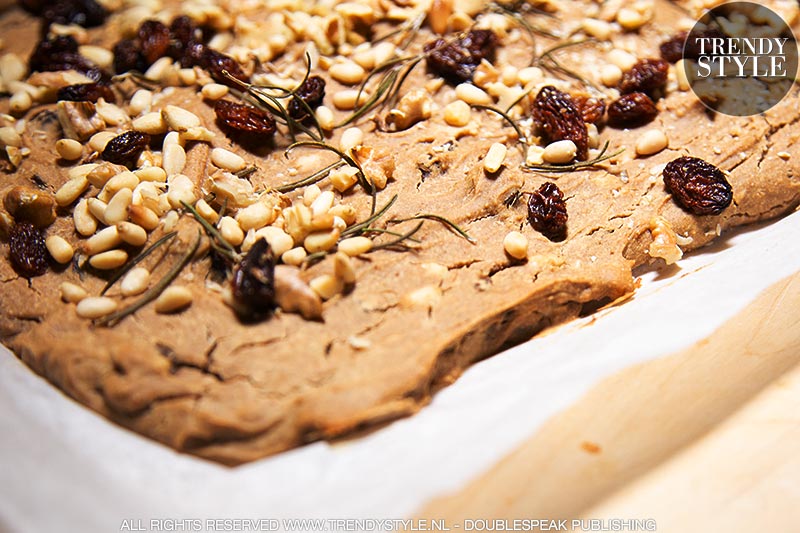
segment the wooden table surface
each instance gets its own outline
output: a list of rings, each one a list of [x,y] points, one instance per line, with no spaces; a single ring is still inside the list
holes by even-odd
[[[484,474],[457,493],[429,503],[418,515],[458,522],[470,518],[621,518],[655,518],[659,532],[800,532],[800,306],[800,273],[773,285],[744,310],[703,341],[678,354],[632,367],[600,383],[576,404],[547,422],[536,434]]]

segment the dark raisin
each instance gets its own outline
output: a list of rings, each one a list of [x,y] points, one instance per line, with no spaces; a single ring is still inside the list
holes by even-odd
[[[131,167],[135,165],[141,152],[147,147],[150,141],[150,137],[148,134],[136,131],[127,131],[111,139],[106,145],[101,155],[103,159],[111,163],[123,165]]]
[[[249,134],[256,134],[271,135],[275,133],[276,129],[275,119],[267,112],[249,105],[240,104],[225,100],[218,100],[214,108],[217,120],[221,126],[234,131]]]
[[[33,224],[26,222],[18,222],[11,228],[9,239],[10,258],[12,265],[19,274],[27,278],[41,275],[46,272],[48,264],[47,258],[48,254],[45,244],[45,239],[43,231],[36,228]]]
[[[496,35],[490,30],[471,30],[462,36],[449,41],[438,39],[425,45],[426,61],[429,69],[451,83],[456,84],[472,80],[473,73],[482,60],[493,61],[498,43]]]
[[[184,56],[181,60],[182,66],[187,67],[197,66],[206,70],[215,81],[236,88],[240,87],[236,82],[231,80],[225,73],[232,77],[245,82],[249,82],[249,78],[244,72],[238,62],[229,56],[208,47],[200,43],[195,42],[190,44]]]
[[[153,20],[146,20],[140,26],[137,34],[141,48],[142,54],[149,65],[167,54],[170,44],[170,31],[168,27],[159,21]]]
[[[609,124],[618,128],[635,127],[650,123],[658,114],[658,110],[652,99],[644,93],[636,92],[622,96],[611,104],[608,109],[608,120]]]
[[[43,72],[49,71],[72,70],[77,71],[96,81],[105,77],[100,69],[90,61],[79,54],[77,41],[70,36],[61,36],[51,39],[44,39],[38,43],[29,59],[29,70]]]
[[[660,48],[660,54],[662,58],[670,63],[675,63],[683,58],[683,50],[687,35],[687,32],[683,31],[674,35],[667,40],[661,43]]]
[[[253,245],[234,270],[232,282],[234,300],[244,312],[251,314],[264,314],[270,312],[275,306],[274,267],[274,256],[265,238],[261,238]]]
[[[185,16],[176,17],[172,22],[169,28],[171,40],[167,54],[175,60],[180,60],[185,54],[191,43],[197,39],[197,28],[192,19],[184,15]]]
[[[653,98],[662,92],[667,83],[667,79],[669,66],[668,62],[660,59],[641,59],[634,64],[633,67],[624,73],[618,87],[621,94],[627,94],[635,92],[642,92]]]
[[[113,64],[114,70],[118,75],[130,71],[135,71],[144,72],[147,68],[147,61],[143,54],[137,41],[130,39],[123,39],[116,43],[113,48],[114,60]]]
[[[663,170],[663,177],[666,188],[678,205],[685,210],[696,215],[714,215],[720,213],[731,204],[733,197],[732,188],[722,171],[715,166],[699,158],[684,156],[669,162]]]
[[[101,98],[108,102],[112,103],[116,101],[115,95],[112,89],[107,85],[100,83],[85,83],[81,84],[75,84],[60,88],[57,93],[57,100],[62,101],[89,101],[95,103]]]
[[[292,117],[299,120],[306,116],[306,109],[297,98],[303,101],[311,110],[315,109],[323,103],[323,99],[325,95],[325,80],[318,76],[310,76],[299,88],[289,104],[288,111]]]
[[[560,241],[566,238],[567,223],[568,217],[567,208],[561,191],[553,182],[546,182],[535,192],[529,195],[528,206],[528,219],[531,226],[552,241]]]
[[[588,156],[588,132],[582,114],[569,94],[562,92],[552,86],[545,86],[539,91],[533,105],[533,118],[541,133],[547,142],[553,142],[561,140],[570,140],[574,142],[578,150],[577,155],[580,160],[585,160]]]
[[[599,124],[603,120],[606,109],[606,104],[604,100],[586,95],[572,95],[572,98],[582,117],[585,123],[592,124]]]
[[[101,25],[105,20],[107,12],[96,0],[56,0],[51,2],[39,0],[20,0],[21,6],[36,16],[40,16],[45,20],[45,28],[54,23],[61,24],[75,24],[85,27],[93,27]]]

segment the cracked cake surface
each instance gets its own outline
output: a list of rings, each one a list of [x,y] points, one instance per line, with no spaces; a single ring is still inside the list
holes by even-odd
[[[463,126],[448,114],[448,105],[471,97],[421,64],[411,71],[398,96],[424,91],[392,109],[376,109],[344,127],[326,129],[323,142],[334,147],[347,146],[354,127],[364,175],[376,186],[375,208],[391,205],[370,237],[373,251],[343,255],[324,243],[318,257],[291,273],[322,311],[284,307],[265,317],[243,317],[231,308],[231,290],[212,253],[216,242],[178,200],[207,200],[217,216],[223,209],[242,227],[245,207],[263,201],[289,234],[288,210],[330,190],[333,205],[354,216],[340,231],[329,225],[305,233],[338,231],[332,241],[373,214],[373,198],[359,182],[339,191],[328,177],[315,184],[279,193],[278,188],[340,161],[338,153],[309,146],[294,146],[284,130],[255,142],[237,137],[217,119],[212,91],[227,93],[223,98],[237,103],[235,87],[223,90],[200,66],[171,70],[155,85],[129,77],[112,82],[123,119],[97,129],[119,135],[151,111],[163,118],[168,105],[188,111],[199,120],[196,141],[186,135],[187,128],[164,126],[131,168],[166,165],[168,142],[182,142],[185,161],[166,181],[176,193],[179,174],[189,196],[175,195],[146,237],[148,245],[173,230],[177,234],[140,263],[157,281],[199,240],[198,250],[170,284],[188,299],[173,309],[160,298],[106,328],[77,313],[75,304],[62,301],[65,281],[97,297],[114,272],[86,250],[90,235],[78,234],[74,214],[78,201],[103,195],[103,186],[90,185],[73,201],[58,207],[44,235],[62,237],[77,253],[61,265],[52,259],[46,274],[27,278],[11,265],[9,243],[2,243],[0,338],[19,358],[74,399],[119,424],[179,450],[227,464],[247,462],[316,440],[333,438],[418,411],[436,390],[455,380],[467,366],[550,327],[630,295],[635,289],[634,268],[655,262],[672,262],[735,227],[788,214],[800,203],[798,89],[761,117],[734,117],[710,114],[690,91],[681,90],[673,68],[656,116],[648,125],[624,129],[601,126],[586,158],[596,157],[607,140],[609,158],[592,167],[557,173],[526,170],[526,151],[516,129],[492,112],[473,105]],[[236,56],[236,46],[256,48],[258,24],[279,13],[295,40],[268,62],[245,61],[243,68],[298,82],[304,77],[306,43],[323,37],[298,29],[302,3],[264,3],[269,9],[254,11],[244,1],[222,3],[243,18],[230,20],[173,2],[141,17],[113,7],[104,27],[84,30],[83,41],[107,50],[150,16],[167,21],[185,12],[219,35],[220,49]],[[635,58],[659,58],[659,45],[683,27],[694,3],[657,3],[640,27],[620,29],[618,12],[591,2],[543,3],[551,16],[529,15],[563,33],[587,27],[575,13],[595,13],[593,20],[611,20],[612,33],[605,40],[564,50],[561,60],[582,71],[609,104],[620,94],[599,79],[613,47]],[[93,152],[89,135],[81,140],[81,158],[67,162],[53,147],[66,135],[52,91],[27,109],[3,117],[18,133],[26,154],[15,161],[10,152],[0,189],[4,199],[15,186],[57,195],[80,163],[107,164]],[[722,170],[733,191],[731,204],[718,214],[696,216],[678,205],[665,188],[662,172],[669,162],[684,156],[698,157]],[[497,57],[475,68],[493,80],[485,83],[492,107],[505,98],[502,68],[527,69],[531,53],[530,37],[507,16],[466,10],[463,16],[498,33]],[[530,101],[548,84],[573,95],[587,91],[582,82],[541,69],[525,85],[507,69],[509,86],[525,96],[511,113],[529,140],[547,150],[530,119]],[[549,239],[529,224],[526,197],[546,183],[557,184],[569,215],[563,239]],[[336,108],[334,96],[359,87],[322,58],[336,57],[337,43],[316,42],[316,65],[310,72],[326,80],[325,108],[339,124],[352,110]],[[35,17],[11,7],[0,18],[6,48],[26,59],[36,44]],[[389,10],[413,9],[404,3],[368,2],[381,33],[396,27]],[[428,21],[415,32],[407,53],[418,54],[436,37],[438,18],[430,12]],[[643,133],[656,130],[669,141],[650,155],[636,154]],[[351,32],[364,36],[364,21],[344,8],[334,12]],[[233,180],[252,197],[239,206],[235,195],[221,203],[225,180]],[[154,95],[148,109],[131,111],[132,95],[146,87]],[[248,176],[224,175],[224,166],[240,164],[220,148],[244,158]],[[503,245],[511,231],[523,234],[521,259]],[[134,300],[116,283],[106,295],[121,307]],[[422,226],[400,245],[382,248],[380,244],[414,229]],[[358,43],[339,43],[340,56],[358,54]],[[129,259],[145,247],[119,242]],[[455,2],[446,36],[451,39],[459,4]],[[536,36],[538,50],[560,41]],[[287,251],[274,260],[294,269]],[[13,101],[2,99],[3,112],[11,112]],[[306,240],[304,257],[317,252]],[[327,20],[323,7],[313,16]],[[295,238],[290,248],[304,248]]]

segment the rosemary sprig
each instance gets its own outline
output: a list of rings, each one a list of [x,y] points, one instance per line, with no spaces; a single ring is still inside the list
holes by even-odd
[[[468,234],[468,233],[453,222],[442,216],[434,214],[426,214],[417,215],[404,219],[390,221],[398,223],[413,220],[431,220],[439,222],[443,224],[463,238],[472,244],[476,244],[478,242]]]
[[[606,155],[609,145],[607,140],[598,156],[590,160],[578,162],[566,165],[553,165],[549,164],[533,165],[521,165],[522,170],[548,172],[569,172],[589,168],[619,155],[626,150],[623,148],[614,153]]]
[[[140,309],[157,298],[174,280],[191,260],[199,247],[201,240],[201,234],[199,230],[196,240],[186,253],[165,275],[157,284],[150,288],[136,301],[130,305],[95,321],[95,325],[100,326],[114,326],[122,320]]]
[[[556,39],[560,36],[542,27],[532,23],[519,11],[529,4],[515,3],[517,5],[505,5],[498,2],[494,2],[488,5],[488,10],[505,15],[521,26],[529,36],[531,43],[532,58],[529,64],[534,65],[537,59],[536,52],[536,36],[537,34]]]
[[[385,234],[389,235],[399,237],[403,235],[402,233],[383,228],[373,227],[363,228],[362,234],[363,232],[364,234],[371,233]],[[422,242],[418,239],[410,238],[408,239],[412,241],[417,243]]]
[[[559,51],[572,47],[579,46],[596,42],[596,39],[591,38],[575,41],[569,41],[558,44],[548,49],[540,56],[536,62],[542,68],[555,72],[559,72],[573,78],[587,86],[599,91],[595,84],[575,71],[564,66],[556,59],[554,54]]]
[[[419,222],[413,229],[406,233],[399,236],[392,240],[387,242],[374,245],[370,248],[370,253],[378,250],[384,249],[398,245],[409,239],[423,227],[424,220]]]
[[[344,230],[341,234],[341,238],[362,233],[364,232],[365,228],[369,228],[372,224],[378,220],[388,211],[398,198],[398,195],[394,195],[382,208],[375,212],[368,218],[361,222],[353,225]]]
[[[245,168],[234,173],[238,178],[243,179],[247,178],[249,176],[257,171],[257,167],[255,166],[249,166]]]
[[[232,262],[238,262],[239,256],[235,249],[221,234],[218,230],[201,216],[194,207],[181,200],[182,205],[195,219],[204,229],[211,239],[211,244],[214,249],[223,256]]]
[[[344,160],[339,160],[315,172],[309,176],[299,180],[275,187],[275,191],[282,193],[290,192],[299,188],[317,183],[326,177],[333,170],[347,163]]]
[[[518,136],[518,140],[524,144],[527,144],[527,140],[526,137],[519,126],[516,123],[506,112],[491,106],[479,104],[472,104],[472,107],[492,112],[497,114],[507,122],[514,130]],[[517,103],[515,102],[511,107]]]
[[[162,245],[169,241],[177,235],[177,232],[173,231],[164,235],[144,250],[137,256],[133,259],[125,264],[121,269],[117,270],[114,274],[108,281],[104,288],[101,290],[100,294],[103,295],[118,281],[138,264],[151,254]]]

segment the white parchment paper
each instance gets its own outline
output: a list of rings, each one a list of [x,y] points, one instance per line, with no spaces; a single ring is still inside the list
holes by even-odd
[[[342,444],[319,443],[236,468],[226,468],[176,452],[115,426],[67,398],[29,370],[4,348],[0,357],[0,531],[41,532],[79,531],[85,533],[119,531],[125,519],[139,520],[149,532],[150,519],[263,518],[407,518],[431,498],[454,491],[484,471],[534,433],[545,420],[572,403],[602,378],[633,364],[672,353],[701,340],[776,281],[800,271],[800,212],[770,225],[741,232],[680,262],[680,269],[667,276],[650,274],[632,302],[597,314],[595,323],[583,319],[475,365],[456,383],[439,393],[423,412],[361,438]]]

